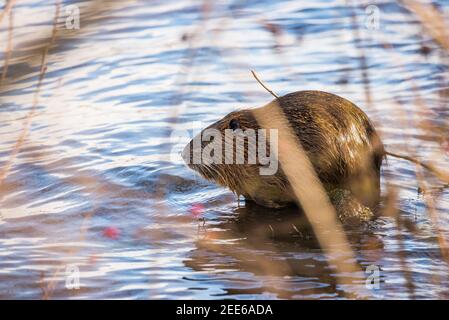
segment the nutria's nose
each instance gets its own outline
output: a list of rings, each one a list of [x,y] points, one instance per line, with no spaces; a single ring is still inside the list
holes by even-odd
[[[184,161],[187,165],[191,164],[191,142],[189,142],[185,147],[183,150],[181,155]]]
[[[198,165],[196,164],[201,164],[202,156],[202,151],[204,147],[204,146],[201,139],[203,133],[199,133],[186,145],[181,154],[183,159],[188,166],[192,165],[193,164]]]

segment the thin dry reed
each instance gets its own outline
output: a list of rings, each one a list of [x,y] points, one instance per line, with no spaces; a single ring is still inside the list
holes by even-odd
[[[449,53],[449,39],[448,26],[445,18],[442,13],[437,10],[433,5],[420,2],[413,0],[402,0],[401,2],[411,11],[415,14],[419,21],[425,29],[434,40],[438,44],[445,50]]]
[[[283,114],[276,99],[267,106],[271,112],[262,112],[252,111],[261,127],[267,129],[274,128],[278,128],[278,139],[279,161],[294,192],[296,197],[309,221],[322,248],[325,252],[330,263],[336,267],[337,271],[337,281],[343,285],[348,284],[345,275],[358,273],[361,274],[361,269],[354,262],[356,259],[351,247],[346,238],[345,233],[334,209],[306,153],[302,148],[295,135],[291,130],[287,120]],[[258,82],[273,96],[278,97],[276,94],[260,81],[253,70],[252,73]],[[358,297],[363,296],[363,290],[359,290]]]
[[[0,87],[1,89],[6,78],[8,72],[9,60],[11,56],[12,50],[13,30],[13,11],[11,8],[9,15],[8,37],[7,46],[5,52],[5,56],[3,68],[2,73],[0,80]]]
[[[0,12],[0,24],[1,24],[5,16],[7,16],[12,10],[16,1],[17,0],[7,0],[6,4],[3,10],[3,11]]]
[[[43,80],[45,76],[47,69],[47,60],[48,52],[55,42],[56,38],[56,30],[57,20],[59,16],[60,8],[60,0],[55,0],[55,16],[53,26],[52,36],[50,41],[43,49],[38,79],[35,92],[32,103],[31,109],[25,117],[21,132],[15,144],[12,148],[9,158],[5,165],[2,168],[0,172],[0,186],[3,182],[3,181],[7,176],[22,146],[25,141],[29,131],[32,119],[35,114],[39,101],[40,92]]]

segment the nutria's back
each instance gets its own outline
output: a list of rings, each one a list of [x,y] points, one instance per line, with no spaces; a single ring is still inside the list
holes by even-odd
[[[333,94],[319,91],[298,91],[279,97],[278,102],[283,112],[311,160],[322,183],[342,186],[349,184],[354,192],[364,198],[363,193],[373,194],[368,189],[379,189],[380,169],[384,155],[384,149],[380,139],[367,115],[358,107],[348,100]],[[372,203],[368,199],[365,203]]]

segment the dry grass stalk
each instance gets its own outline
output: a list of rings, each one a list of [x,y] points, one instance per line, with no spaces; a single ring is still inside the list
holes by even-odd
[[[354,263],[355,259],[354,254],[336,214],[334,207],[332,206],[324,188],[319,180],[307,155],[292,131],[288,122],[285,118],[276,100],[264,107],[270,109],[270,112],[253,112],[259,124],[265,129],[274,128],[278,129],[278,139],[279,161],[294,192],[297,199],[304,211],[322,248],[326,254],[330,263],[334,263],[339,275],[336,280],[341,284],[348,284],[340,274],[350,274],[361,272],[361,269]]]
[[[251,72],[254,77],[259,84],[272,95],[276,98],[279,98],[279,96],[267,87],[258,77],[256,73],[252,70],[251,71]]]
[[[11,8],[9,15],[8,39],[7,46],[5,52],[5,57],[3,69],[2,74],[0,80],[0,89],[6,79],[6,78],[8,70],[9,60],[11,56],[12,52],[12,48],[13,30],[13,11]]]
[[[359,28],[355,11],[352,5],[352,1],[347,0],[347,4],[349,8],[350,6],[352,28],[353,32],[353,36],[355,47],[359,52],[360,66],[360,70],[363,83],[364,87],[365,98],[368,108],[372,107],[372,103],[371,84],[368,69],[369,69],[365,52],[362,46]]]
[[[11,12],[14,5],[16,1],[17,0],[7,0],[6,4],[2,12],[0,12],[0,25],[3,20],[3,18]]]
[[[438,178],[447,184],[449,184],[449,173],[446,172],[438,168],[432,164],[430,163],[424,162],[419,160],[415,157],[404,155],[399,154],[391,152],[388,151],[387,154],[395,157],[409,161],[413,163],[421,166],[433,174]]]
[[[8,160],[0,172],[0,186],[8,174],[28,134],[32,119],[36,111],[39,99],[40,92],[42,84],[47,68],[47,60],[48,52],[54,43],[56,38],[56,30],[57,21],[59,16],[60,8],[60,0],[55,0],[55,15],[53,23],[53,27],[52,36],[50,41],[44,48],[42,55],[40,71],[35,93],[33,98],[31,110],[28,113],[25,118],[23,126],[21,133],[16,141],[15,145],[13,147]]]
[[[441,224],[439,220],[439,215],[435,207],[435,200],[434,196],[430,194],[430,195],[424,197],[427,209],[428,214],[432,224],[435,229],[439,247],[441,255],[448,266],[449,266],[449,251],[448,243],[442,229]],[[422,110],[428,111],[427,107],[421,98],[417,86],[413,84],[413,91],[415,95],[415,104]],[[439,175],[436,174],[437,177],[444,181],[449,185],[449,174],[441,171]],[[423,185],[425,184],[424,179],[422,174],[419,169],[416,170],[418,181],[422,186],[424,186],[423,190],[428,189]],[[432,123],[424,122],[425,128],[430,132],[433,128]],[[430,171],[434,172],[435,168],[430,165],[433,170]],[[421,164],[424,168],[428,169],[429,168]]]
[[[45,46],[43,50],[38,81],[37,83],[36,90],[34,95],[31,109],[25,118],[23,127],[22,131],[13,148],[9,158],[6,164],[2,169],[0,173],[0,186],[8,174],[10,169],[26,138],[30,128],[32,117],[34,116],[39,101],[39,97],[42,84],[47,68],[47,62],[49,49],[52,47],[55,42],[56,38],[57,30],[57,21],[59,17],[60,9],[60,0],[55,0],[55,14],[53,22],[52,36],[50,42]],[[41,287],[44,294],[44,299],[48,299],[49,296],[55,285],[56,284],[51,281],[45,289],[42,285]],[[58,272],[63,267],[59,267],[57,271]]]
[[[431,194],[427,194],[427,189],[421,168],[417,165],[416,171],[418,183],[420,187],[424,194],[424,200],[426,205],[427,211],[431,221],[432,225],[436,231],[436,235],[441,255],[445,262],[449,267],[449,249],[448,242],[445,237],[439,220],[439,216],[438,212],[435,207],[435,197]]]
[[[436,166],[432,163],[428,161],[421,161],[416,157],[399,153],[396,153],[388,151],[387,154],[397,158],[409,161],[427,170],[443,182],[449,185],[449,173]],[[413,79],[408,79],[411,83],[411,88],[415,95],[415,105],[419,107],[424,112],[428,113],[430,110],[425,104],[421,98],[419,94],[419,90]],[[416,125],[425,130],[429,133],[434,133],[437,128],[429,121],[424,119],[419,121]],[[384,43],[383,47],[390,50],[393,55],[394,53],[394,49],[392,45],[388,43]]]
[[[395,238],[397,242],[399,248],[397,251],[397,255],[405,281],[405,285],[408,291],[410,298],[414,299],[415,295],[415,286],[412,278],[412,274],[408,265],[407,261],[407,257],[406,250],[404,242],[403,231],[404,227],[407,227],[406,221],[400,214],[397,204],[398,198],[398,194],[396,190],[393,186],[389,185],[387,187],[387,196],[384,207],[382,213],[386,217],[394,219],[396,226],[395,232],[396,230]]]
[[[110,18],[111,16],[109,12],[115,9],[121,9],[126,10],[127,5],[135,1],[133,0],[114,1],[112,0],[87,0],[76,4],[80,10],[80,19],[82,22],[82,27],[78,29],[72,28],[66,28],[65,23],[61,24],[61,19],[59,19],[57,26],[58,40],[61,44],[65,40],[70,40],[72,44],[77,41],[81,41],[85,39],[84,35],[88,36],[92,34],[94,28],[105,20]],[[33,36],[37,39],[47,39],[36,45],[34,42],[30,45],[29,43],[24,43],[28,48],[26,55],[16,55],[14,62],[18,64],[21,63],[28,65],[33,65],[39,62],[41,59],[42,52],[51,40],[53,32],[55,31],[49,30]],[[13,4],[8,4],[0,14],[0,24],[3,15],[10,12]],[[15,3],[17,0],[10,0],[10,3]],[[64,45],[57,49],[64,50]],[[15,74],[14,77],[19,77],[20,75]]]
[[[427,4],[413,0],[402,0],[401,2],[411,11],[416,15],[420,22],[429,33],[435,41],[437,43],[444,49],[449,52],[449,40],[448,27],[445,21],[445,17],[431,4]]]
[[[429,30],[434,37],[435,42],[439,43],[443,48],[447,50],[444,38],[447,40],[445,33],[444,21],[439,13],[433,6],[429,6],[412,1],[406,1],[409,8],[420,18],[420,22]],[[448,184],[449,174],[430,163],[420,161],[415,157],[395,154],[389,152],[389,154],[416,164],[415,171],[419,187],[426,193],[427,188],[422,171],[423,168],[429,171],[441,180]],[[449,258],[447,242],[441,228],[441,225],[438,218],[438,214],[434,204],[435,198],[431,195],[424,197],[429,217],[432,225],[435,229],[440,251],[444,261],[449,265]],[[424,119],[415,119],[413,126],[419,127],[423,129],[431,135],[441,131],[431,122]],[[430,111],[421,98],[417,87],[413,79],[408,79],[411,83],[411,88],[415,95],[415,104],[421,110],[426,113]],[[400,246],[404,249],[402,238],[399,232],[404,223],[399,214],[394,215],[398,226],[398,233],[397,238]],[[414,296],[414,285],[409,283],[412,281],[409,270],[405,269],[405,274],[407,286],[412,297]],[[395,54],[393,46],[388,43],[382,45],[392,53],[390,54]],[[406,268],[405,257],[405,253],[401,253],[400,258],[401,264]]]

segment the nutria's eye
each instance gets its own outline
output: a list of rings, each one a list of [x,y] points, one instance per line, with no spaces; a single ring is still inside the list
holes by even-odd
[[[240,124],[238,120],[236,119],[232,119],[229,124],[229,128],[233,130],[241,129],[240,128]]]

